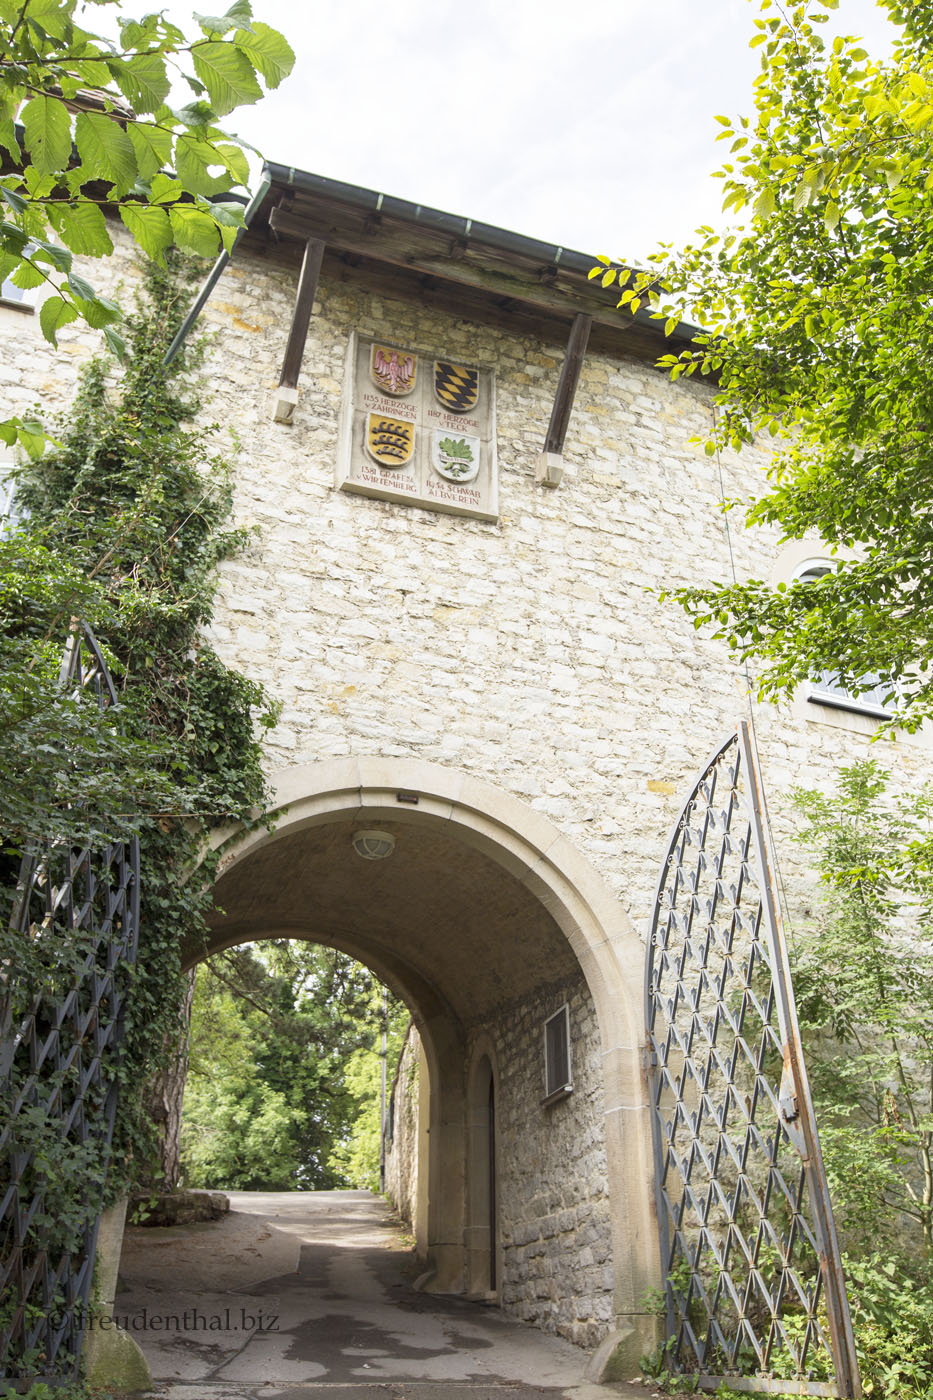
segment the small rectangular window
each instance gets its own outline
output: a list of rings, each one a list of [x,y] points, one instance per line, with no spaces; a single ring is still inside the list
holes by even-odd
[[[20,311],[31,314],[34,310],[33,301],[34,293],[21,288],[15,285],[9,277],[0,284],[0,304],[12,310]]]
[[[856,712],[861,711],[878,718],[891,718],[891,713],[884,703],[887,690],[880,684],[880,680],[873,672],[862,678],[877,681],[872,689],[856,692],[850,691],[840,683],[835,673],[824,671],[810,682],[811,686],[808,702]]]
[[[857,692],[851,691],[841,684],[838,675],[828,670],[824,670],[811,678],[807,699],[811,703],[839,709],[865,713],[878,718],[891,718],[890,714],[885,705],[886,687],[882,686],[880,678],[873,673],[866,674],[861,680],[874,682],[871,688]],[[823,577],[833,572],[834,566],[831,562],[814,562],[799,571],[797,578],[800,582],[815,584]]]
[[[569,1006],[566,1004],[546,1020],[544,1025],[545,1075],[545,1103],[570,1093],[572,1088],[569,1024]]]

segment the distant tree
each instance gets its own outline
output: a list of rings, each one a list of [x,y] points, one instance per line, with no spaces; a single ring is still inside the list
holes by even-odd
[[[182,1123],[182,1161],[185,1184],[233,1189],[324,1189],[353,1185],[378,1186],[379,1057],[383,988],[367,969],[336,950],[297,942],[270,942],[255,948],[241,947],[208,958],[199,966],[191,1028],[188,1077]],[[408,1016],[394,997],[387,997],[393,1024]],[[375,1143],[369,1130],[375,1113]]]
[[[10,277],[18,288],[52,287],[40,310],[41,331],[54,344],[58,329],[80,317],[104,332],[112,349],[122,354],[122,342],[114,327],[121,311],[72,268],[75,255],[99,259],[114,251],[103,213],[113,208],[143,250],[161,264],[170,245],[204,256],[229,247],[243,221],[243,203],[222,198],[246,183],[249,171],[242,143],[222,131],[216,123],[239,106],[260,100],[263,86],[274,89],[291,70],[295,56],[280,33],[252,17],[249,0],[236,0],[223,16],[195,16],[200,33],[191,39],[158,10],[138,20],[118,17],[118,38],[92,33],[77,23],[78,0],[0,0],[0,196],[0,283]],[[32,454],[41,451],[43,438],[39,424],[8,417],[0,422],[0,441],[20,441]],[[190,89],[193,101],[179,108],[169,105],[172,84],[180,78]],[[113,0],[82,0],[82,7],[113,7]]]
[[[885,684],[899,723],[914,729],[933,709],[933,569],[933,436],[933,321],[929,309],[933,288],[933,12],[929,5],[878,0],[894,22],[891,59],[873,60],[855,37],[824,38],[820,30],[839,0],[784,4],[763,0],[752,43],[762,55],[751,118],[718,117],[729,154],[720,172],[726,211],[743,216],[739,231],[699,230],[699,241],[679,254],[664,250],[649,271],[637,272],[603,259],[593,274],[621,286],[621,303],[634,310],[647,299],[661,318],[685,315],[706,328],[684,353],[661,360],[675,377],[697,373],[716,376],[717,427],[706,448],[741,447],[757,436],[776,446],[768,492],[747,511],[749,525],[776,525],[791,539],[817,534],[836,555],[838,567],[815,583],[721,582],[674,592],[698,624],[711,623],[740,655],[766,663],[759,682],[763,696],[776,696],[816,673],[831,672],[854,693]]]
[[[797,936],[795,979],[803,1027],[813,1053],[812,1071],[836,1199],[851,1239],[875,1245],[883,1239],[901,1250],[912,1239],[904,1221],[913,1221],[916,1238],[933,1261],[933,881],[925,855],[933,817],[933,790],[927,789],[895,804],[886,795],[888,776],[875,761],[863,760],[841,771],[834,793],[797,789],[794,803],[806,822],[797,839],[814,854],[824,897],[815,923]]]
[[[842,770],[833,793],[797,789],[794,803],[805,821],[798,838],[813,856],[821,884],[821,900],[812,923],[795,931],[793,969],[801,1026],[831,1192],[844,1249],[865,1391],[899,1400],[926,1400],[933,1392],[933,996],[933,881],[927,860],[933,811],[933,788],[894,802],[887,791],[888,775],[873,761],[862,761]]]
[[[293,1189],[297,1184],[296,1115],[284,1091],[272,1088],[262,1071],[263,1052],[256,1040],[257,1016],[220,980],[212,976],[209,964],[198,968],[192,1017],[188,1072],[182,1118],[181,1155],[185,1185],[247,1189]]]
[[[375,1191],[380,1190],[381,1126],[383,1056],[381,1047],[382,1010],[379,1006],[379,1035],[370,1045],[360,1047],[351,1054],[345,1069],[345,1083],[356,1104],[348,1132],[336,1142],[329,1159],[330,1167],[355,1186]],[[388,1094],[391,1090],[393,1077],[409,1022],[409,1014],[403,1003],[389,997],[385,1014],[386,1037],[385,1068]]]

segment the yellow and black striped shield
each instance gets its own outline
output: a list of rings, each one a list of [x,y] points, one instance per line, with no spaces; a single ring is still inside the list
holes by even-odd
[[[444,407],[453,412],[463,413],[475,408],[479,397],[479,369],[437,359],[434,363],[434,390],[436,398]]]
[[[367,419],[365,438],[365,445],[368,453],[379,466],[385,468],[401,468],[411,460],[414,446],[414,423],[388,417],[384,415],[371,413]]]

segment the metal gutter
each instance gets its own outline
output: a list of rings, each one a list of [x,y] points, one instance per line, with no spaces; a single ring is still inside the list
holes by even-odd
[[[494,226],[325,177],[268,161],[263,171],[271,184],[282,185],[313,196],[335,199],[366,212],[387,215],[455,239],[467,240],[491,248],[527,257],[587,277],[596,260],[593,256],[547,243]],[[698,328],[687,323],[679,323],[672,334],[691,339],[700,332]],[[639,309],[634,318],[638,322],[659,331],[659,325],[646,310]]]
[[[201,313],[219,279],[250,224],[252,218],[268,194],[273,182],[267,173],[269,166],[264,166],[261,180],[255,193],[251,198],[244,212],[244,225],[238,230],[230,254],[224,249],[216,260],[207,278],[163,358],[163,367],[169,365],[176,356]]]

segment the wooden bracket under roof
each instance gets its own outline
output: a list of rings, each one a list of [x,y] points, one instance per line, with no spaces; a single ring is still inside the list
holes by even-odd
[[[277,237],[304,243],[310,238],[325,241],[329,256],[359,257],[389,281],[415,288],[425,276],[436,279],[433,284],[461,302],[464,315],[506,313],[521,316],[523,333],[535,326],[541,335],[553,335],[556,328],[584,310],[613,342],[631,336],[636,322],[615,307],[615,299],[564,266],[543,264],[540,257],[485,246],[476,235],[455,235],[389,217],[384,209],[377,224],[365,212],[334,203],[326,205],[295,197],[286,206],[273,207],[268,216],[269,225]]]
[[[306,249],[301,278],[305,282],[310,247],[319,247],[334,275],[462,319],[504,325],[516,335],[533,336],[550,345],[572,325],[539,467],[538,480],[555,485],[563,472],[562,449],[586,350],[637,357],[655,363],[660,353],[691,343],[695,328],[678,324],[668,336],[644,309],[634,315],[617,307],[618,291],[591,277],[594,261],[583,254],[474,221],[286,167],[266,166],[269,188],[265,203],[265,223],[280,240],[299,243]],[[279,393],[293,402],[281,404],[286,421],[297,397],[297,380],[311,306],[302,309],[301,284]],[[254,224],[254,239],[260,234],[263,221],[261,214]]]
[[[291,422],[298,397],[298,381],[325,248],[323,240],[310,238],[306,241],[291,324],[278,388],[274,396],[273,415],[275,422]]]
[[[559,485],[563,475],[563,448],[592,325],[592,316],[578,312],[572,325],[561,370],[543,451],[540,455],[536,469],[536,480],[541,484],[553,487]]]
[[[353,279],[390,295],[418,298],[421,305],[458,318],[506,325],[517,335],[534,335],[549,342],[579,314],[591,317],[590,349],[602,354],[634,356],[655,365],[660,353],[678,351],[693,341],[697,329],[684,323],[663,332],[645,307],[633,315],[617,309],[617,290],[592,279],[592,257],[496,227],[282,165],[266,163],[259,188],[244,214],[245,227],[236,235],[262,257],[270,253],[268,230],[283,239],[324,244],[330,272],[341,280]],[[165,358],[168,363],[188,335],[230,258],[226,251],[217,261]],[[303,345],[304,335],[296,315],[290,339]],[[297,388],[283,383],[279,392],[297,398]]]

